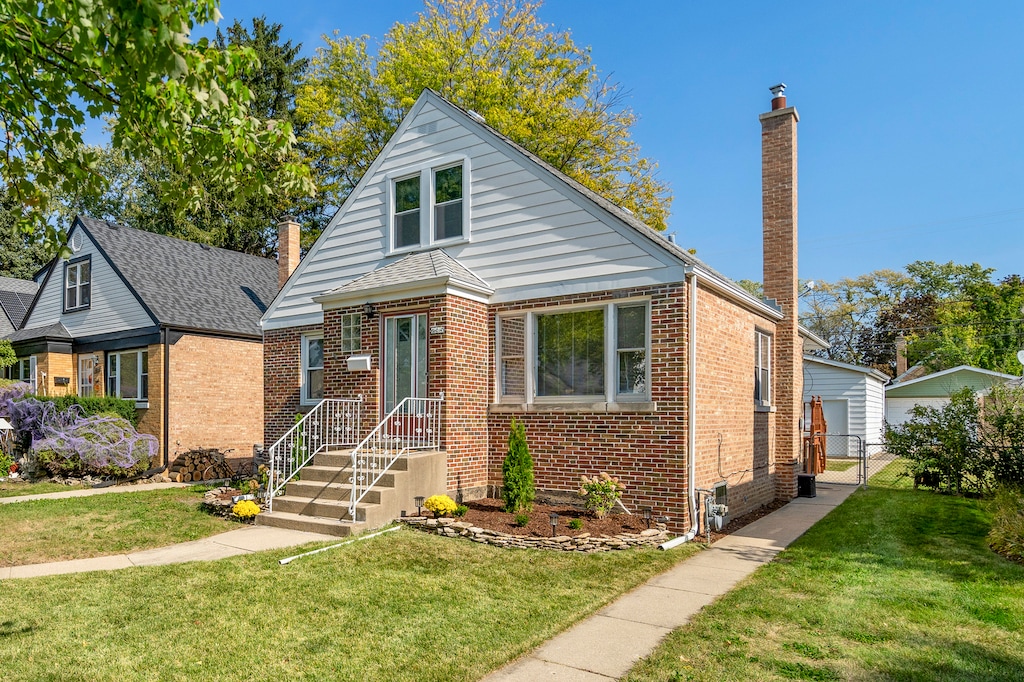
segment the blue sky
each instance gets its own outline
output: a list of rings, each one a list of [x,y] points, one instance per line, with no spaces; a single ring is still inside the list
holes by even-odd
[[[997,269],[997,277],[1024,271],[1024,2],[774,2],[702,3],[677,1],[609,2],[602,0],[549,0],[538,12],[543,21],[570,31],[578,45],[590,45],[595,65],[629,92],[628,105],[641,116],[633,134],[646,155],[657,161],[675,196],[669,230],[710,264],[733,278],[761,279],[760,130],[757,115],[770,107],[769,85],[786,81],[788,102],[799,110],[800,277],[831,281],[881,268],[897,269],[914,260],[973,262]],[[412,20],[423,5],[417,0],[342,2],[222,0],[223,25],[259,14],[284,25],[284,36],[302,44],[307,55],[322,43],[320,35],[334,31],[380,40],[391,25]]]

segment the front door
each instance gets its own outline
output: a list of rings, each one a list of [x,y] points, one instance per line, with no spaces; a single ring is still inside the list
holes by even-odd
[[[383,355],[384,359],[384,412],[388,413],[406,397],[427,398],[427,315],[422,314],[402,315],[385,318],[385,329]]]

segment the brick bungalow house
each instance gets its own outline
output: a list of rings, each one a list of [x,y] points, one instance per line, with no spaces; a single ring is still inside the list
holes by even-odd
[[[438,427],[443,470],[435,489],[408,488],[419,496],[444,492],[470,499],[496,492],[512,418],[524,422],[539,491],[552,495],[574,492],[581,474],[609,473],[625,481],[627,507],[651,506],[678,531],[694,526],[693,491],[726,481],[731,514],[742,514],[777,497],[795,497],[802,411],[802,343],[797,321],[796,112],[777,88],[769,113],[762,114],[765,300],[754,297],[673,242],[498,133],[481,118],[426,90],[264,314],[265,443],[274,443],[322,399],[361,399],[361,438],[405,398],[442,398]],[[289,489],[266,520],[303,527],[298,516],[352,518],[326,500],[347,498],[343,491],[327,492],[350,484],[343,456],[309,472],[320,490]],[[300,226],[285,223],[295,242]],[[339,467],[337,476],[322,475],[327,466]],[[414,508],[410,492],[399,508]]]
[[[67,240],[74,254],[67,260],[55,259],[37,275],[40,285],[19,329],[8,335],[20,360],[13,371],[43,395],[112,395],[135,400],[140,413],[139,430],[159,439],[161,463],[167,463],[167,455],[195,447],[218,447],[250,458],[253,444],[262,438],[262,333],[258,320],[279,288],[278,265],[272,260],[202,245],[81,216],[74,220]]]

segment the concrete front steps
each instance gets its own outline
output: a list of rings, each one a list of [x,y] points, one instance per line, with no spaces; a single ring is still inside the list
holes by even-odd
[[[415,451],[397,460],[357,505],[355,520],[349,517],[349,504],[351,497],[351,450],[317,453],[312,463],[300,470],[298,480],[289,481],[284,494],[274,499],[272,513],[264,513],[256,517],[257,524],[345,537],[381,527],[399,517],[402,510],[415,510],[414,497],[444,493],[446,489],[446,454],[442,451]]]

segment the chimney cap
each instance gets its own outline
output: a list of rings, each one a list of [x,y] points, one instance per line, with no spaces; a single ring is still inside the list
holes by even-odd
[[[774,98],[783,96],[787,85],[781,82],[769,88]]]
[[[297,222],[296,217],[290,214],[285,214],[279,219],[279,223],[293,223]]]

